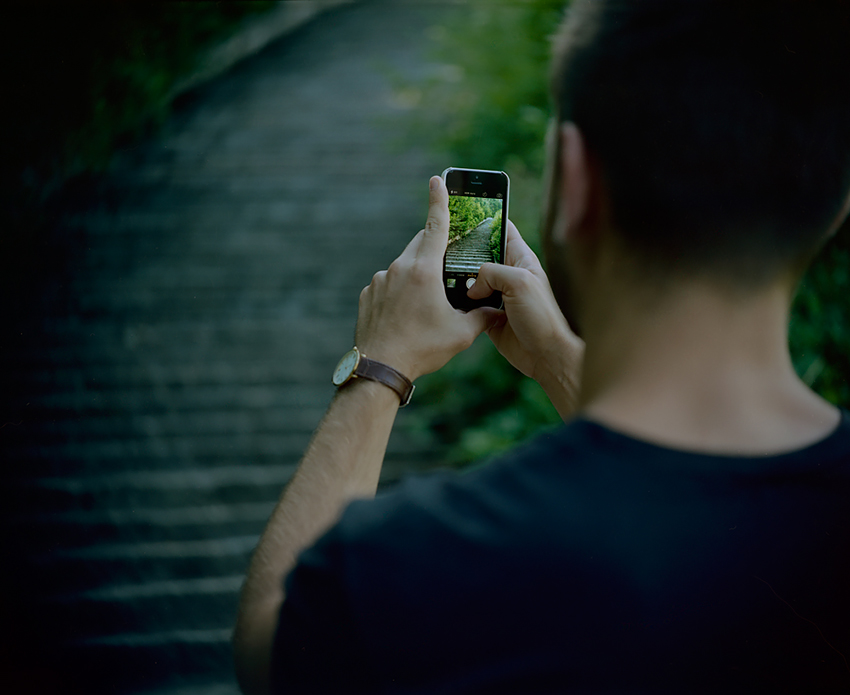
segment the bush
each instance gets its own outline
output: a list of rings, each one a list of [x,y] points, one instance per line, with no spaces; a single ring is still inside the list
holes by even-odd
[[[489,214],[479,198],[460,196],[450,196],[449,203],[450,220],[449,235],[449,241],[451,242],[463,237],[470,231],[477,227]]]
[[[850,302],[850,223],[846,222],[838,234],[831,240],[808,270],[799,287],[792,308],[789,336],[790,351],[796,370],[803,380],[822,396],[834,404],[846,408],[850,407]]]
[[[489,244],[489,246],[494,262],[499,263],[501,262],[501,230],[503,217],[501,209],[499,210],[493,220],[492,229]]]

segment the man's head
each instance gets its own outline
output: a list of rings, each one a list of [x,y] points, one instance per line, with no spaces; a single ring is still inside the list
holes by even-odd
[[[672,278],[697,275],[743,292],[798,275],[842,218],[850,188],[850,2],[842,0],[807,1],[799,0],[576,0],[556,41],[552,87],[559,124],[574,123],[579,144],[566,142],[563,126],[555,140],[554,205],[548,226],[547,253],[550,262],[563,251],[559,243],[576,230],[564,231],[565,163],[571,146],[589,174],[591,203],[606,207],[606,222],[643,276],[662,283]]]

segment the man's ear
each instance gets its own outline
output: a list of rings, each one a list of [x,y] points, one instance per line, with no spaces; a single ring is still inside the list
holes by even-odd
[[[585,146],[584,138],[576,123],[566,122],[559,125],[559,159],[560,171],[558,196],[561,201],[552,231],[553,243],[561,245],[579,233],[590,212],[592,188],[592,172],[588,152]]]

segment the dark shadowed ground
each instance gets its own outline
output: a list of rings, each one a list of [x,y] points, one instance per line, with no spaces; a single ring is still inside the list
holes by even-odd
[[[412,112],[410,96],[394,92],[392,74],[416,79],[433,69],[423,62],[426,29],[446,8],[366,2],[331,11],[186,98],[160,135],[124,154],[106,177],[70,187],[55,209],[58,222],[44,253],[57,256],[50,277],[27,294],[1,346],[5,417],[0,430],[9,536],[4,559],[4,668],[10,693],[143,692],[219,695],[234,693],[228,643],[240,584],[255,540],[333,393],[329,377],[339,357],[351,346],[359,290],[395,257],[425,221],[428,177],[452,162],[434,162],[415,142],[398,148]],[[415,428],[416,404],[401,415],[390,445],[385,479],[434,465],[441,458],[435,444]]]

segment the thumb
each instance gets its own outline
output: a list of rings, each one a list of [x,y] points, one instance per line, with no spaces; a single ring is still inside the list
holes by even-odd
[[[430,179],[429,210],[424,230],[423,237],[418,250],[417,256],[425,254],[443,257],[448,242],[449,222],[448,194],[445,184],[441,177],[435,176]]]
[[[495,291],[501,291],[503,295],[510,296],[517,294],[517,290],[528,282],[531,274],[527,269],[492,263],[486,263],[481,266],[476,282],[467,294],[470,299],[481,299],[490,295]]]

